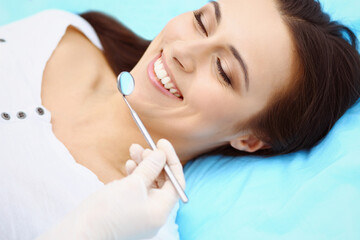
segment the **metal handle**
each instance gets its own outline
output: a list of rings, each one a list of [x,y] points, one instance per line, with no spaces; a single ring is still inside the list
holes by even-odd
[[[124,98],[124,99],[130,110],[131,114],[137,125],[140,130],[148,143],[153,150],[157,149],[156,145],[145,127],[136,112],[132,109],[130,105],[127,101],[125,97]],[[164,170],[175,188],[183,203],[187,203],[188,202],[188,198],[180,185],[167,164],[165,164]]]

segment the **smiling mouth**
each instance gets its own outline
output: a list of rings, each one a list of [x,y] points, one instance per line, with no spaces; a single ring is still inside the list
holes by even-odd
[[[181,93],[172,80],[169,75],[164,66],[163,61],[161,57],[163,55],[159,55],[161,56],[155,61],[154,66],[154,72],[158,82],[169,92],[176,97],[180,99],[183,99],[183,97]]]

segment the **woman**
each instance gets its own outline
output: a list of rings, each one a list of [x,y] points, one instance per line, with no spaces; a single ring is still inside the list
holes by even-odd
[[[57,138],[67,147],[78,163],[90,170],[105,184],[126,176],[125,162],[129,158],[128,149],[133,142],[145,147],[146,143],[129,114],[128,110],[116,88],[116,76],[121,71],[130,70],[136,81],[136,89],[127,99],[139,115],[155,140],[162,138],[169,139],[182,163],[202,154],[220,152],[227,155],[251,154],[274,155],[310,148],[323,138],[341,115],[359,98],[360,62],[354,34],[346,27],[330,20],[328,16],[322,12],[318,3],[311,0],[237,1],[224,0],[217,2],[210,2],[198,11],[186,13],[173,19],[150,44],[136,36],[107,17],[97,13],[87,13],[80,15],[92,25],[100,39],[104,51],[100,50],[77,29],[69,27],[46,65],[42,81],[41,96],[42,104],[51,114],[52,129]],[[350,43],[343,38],[343,33],[348,35]]]

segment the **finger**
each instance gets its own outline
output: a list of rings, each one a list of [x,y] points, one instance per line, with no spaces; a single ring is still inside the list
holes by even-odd
[[[130,155],[132,160],[133,159],[138,165],[142,160],[142,156],[144,149],[138,144],[132,144],[129,149]]]
[[[127,175],[129,175],[136,169],[137,165],[135,161],[133,160],[128,160],[125,165],[125,167]]]
[[[180,184],[184,190],[185,186],[185,181],[182,164],[181,163],[173,147],[170,142],[165,139],[160,139],[157,144],[158,149],[163,151],[165,153],[168,165],[173,174]]]
[[[140,159],[137,163],[139,164],[142,160],[143,159],[144,159],[152,153],[152,150],[148,149],[143,149],[142,153],[140,157],[141,161]],[[150,188],[155,189],[155,188],[159,188],[159,187],[156,180],[155,180],[150,187]]]
[[[155,180],[154,184],[151,185],[151,188],[158,188],[162,186],[162,183],[160,186],[159,181],[161,182],[165,181],[164,172],[163,170],[159,175],[157,179]],[[145,149],[143,152],[142,156],[143,160],[145,158],[151,154],[152,150],[148,149]]]
[[[158,188],[161,188],[163,185],[165,181],[167,176],[166,177],[165,171],[162,171],[159,175],[156,181]]]
[[[151,154],[152,150],[148,149],[145,149],[142,153],[142,159],[144,159]]]
[[[155,151],[151,151],[150,155],[143,159],[143,160],[134,171],[133,174],[139,176],[144,182],[144,183],[148,189],[149,188],[158,176],[164,167],[166,161],[166,157],[164,153],[162,151],[158,150],[153,150]]]
[[[161,171],[158,177],[157,178],[150,187],[150,188],[155,189],[156,189],[163,185],[160,185],[158,183],[160,178],[162,177],[164,180],[163,172],[165,171]],[[153,151],[149,149],[145,149],[143,153],[142,159],[143,157],[143,159],[149,156],[152,152]]]
[[[170,213],[174,206],[179,200],[179,196],[172,184],[169,180],[165,181],[162,187],[151,192],[151,204],[152,204],[154,208],[162,206],[161,207],[161,211],[164,212]]]

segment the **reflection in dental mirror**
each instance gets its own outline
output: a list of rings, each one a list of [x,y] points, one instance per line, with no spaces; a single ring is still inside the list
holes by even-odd
[[[118,90],[125,96],[130,95],[133,91],[135,86],[135,82],[133,77],[132,76],[129,72],[124,71],[119,74],[117,81]]]

